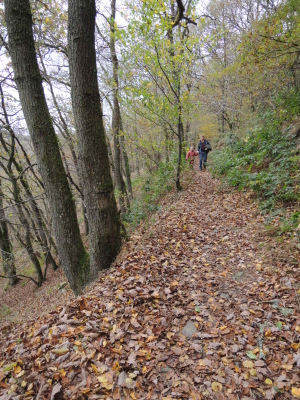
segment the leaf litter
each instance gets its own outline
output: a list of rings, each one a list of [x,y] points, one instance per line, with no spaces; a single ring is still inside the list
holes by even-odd
[[[205,173],[191,178],[187,189],[171,204],[166,204],[161,212],[156,215],[156,221],[145,234],[142,228],[125,245],[121,256],[112,269],[101,274],[99,280],[86,294],[59,307],[53,312],[22,328],[14,326],[0,333],[1,356],[0,367],[0,399],[166,399],[228,399],[232,400],[263,399],[300,399],[300,351],[299,338],[300,328],[297,280],[299,272],[294,255],[272,259],[272,246],[279,246],[256,228],[264,221],[256,207],[244,194],[220,190],[216,181]]]

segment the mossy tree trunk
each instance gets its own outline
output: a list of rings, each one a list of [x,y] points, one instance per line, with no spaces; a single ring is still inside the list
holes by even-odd
[[[83,245],[79,230],[75,206],[62,162],[57,139],[44,94],[41,76],[38,66],[32,29],[32,18],[29,0],[5,0],[5,18],[7,26],[9,42],[9,50],[12,61],[13,69],[23,111],[29,132],[32,140],[50,209],[59,256],[63,267],[71,286],[75,293],[79,293],[90,279],[88,257]]]
[[[96,9],[94,0],[68,0],[69,19],[68,26],[68,47],[72,102],[78,142],[79,166],[88,216],[91,271],[94,279],[100,270],[109,267],[119,251],[121,243],[120,222],[110,170],[108,154],[104,129],[102,111],[97,79],[95,43],[95,23]]]
[[[54,105],[61,123],[61,126],[57,124],[60,132],[65,140],[69,148],[74,165],[77,175],[80,177],[78,165],[78,158],[76,152],[72,135],[69,129],[58,102],[54,91],[51,79],[48,74],[43,58],[43,56],[40,50],[38,50],[39,59],[42,67],[42,71],[48,83]],[[88,235],[89,231],[85,205],[82,190],[82,184],[79,178],[80,197],[81,197],[83,218],[84,220],[85,234]],[[71,177],[71,173],[69,176]]]

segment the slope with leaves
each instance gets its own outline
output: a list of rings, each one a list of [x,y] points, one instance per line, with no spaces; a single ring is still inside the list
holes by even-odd
[[[296,259],[282,250],[282,257],[272,258],[273,247],[278,250],[278,246],[257,229],[262,220],[255,206],[242,193],[222,192],[218,187],[218,182],[205,173],[197,174],[186,182],[187,190],[179,194],[173,204],[166,205],[145,235],[138,231],[125,246],[121,257],[112,270],[102,276],[89,292],[37,321],[32,325],[1,333],[1,359],[0,384],[2,399],[24,398],[29,399],[177,399],[291,399],[300,397],[299,376],[299,304]]]

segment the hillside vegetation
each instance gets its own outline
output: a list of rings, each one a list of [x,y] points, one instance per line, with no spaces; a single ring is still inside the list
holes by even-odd
[[[223,145],[213,155],[214,162],[212,170],[215,175],[222,177],[231,185],[240,189],[253,191],[258,198],[263,212],[269,214],[269,221],[278,220],[277,233],[282,234],[290,232],[295,239],[295,243],[299,242],[299,232],[300,214],[299,210],[300,192],[300,120],[299,116],[300,108],[300,96],[293,92],[290,98],[276,98],[274,102],[274,108],[259,114],[242,137],[235,136],[234,132],[221,139]]]

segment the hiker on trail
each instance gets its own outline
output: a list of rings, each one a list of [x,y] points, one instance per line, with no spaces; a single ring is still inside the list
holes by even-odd
[[[190,165],[193,169],[194,162],[194,159],[198,154],[197,150],[196,152],[193,146],[191,146],[186,156],[186,160],[189,160],[190,158]]]
[[[203,164],[203,168],[206,169],[207,156],[209,151],[211,150],[211,146],[209,142],[204,138],[204,134],[203,136],[202,134],[198,145],[198,150],[200,158],[199,159],[199,164],[200,170],[202,170],[202,166]]]

